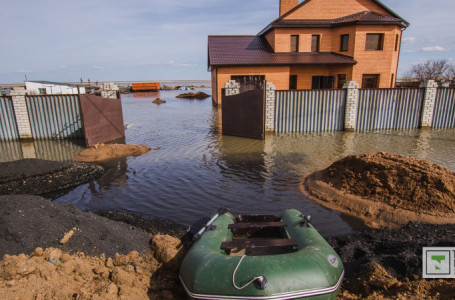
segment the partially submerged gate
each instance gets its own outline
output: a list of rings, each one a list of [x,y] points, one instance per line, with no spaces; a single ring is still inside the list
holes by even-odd
[[[222,129],[223,135],[228,135],[256,139],[265,139],[265,81],[245,82],[240,83],[231,80],[223,90],[222,95]]]

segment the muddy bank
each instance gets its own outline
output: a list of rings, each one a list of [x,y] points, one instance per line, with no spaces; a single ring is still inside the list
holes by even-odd
[[[401,228],[395,229],[371,230],[357,234],[327,238],[329,242],[341,257],[346,271],[346,276],[339,295],[340,299],[452,299],[455,294],[455,283],[454,279],[440,280],[428,280],[422,279],[422,247],[455,247],[455,225],[450,224],[444,225],[438,225],[418,223],[411,223]]]
[[[185,248],[179,239],[165,234],[167,230],[181,237],[187,232],[181,227],[169,223],[164,225],[159,221],[121,213],[106,212],[110,219],[92,213],[80,211],[71,204],[54,203],[37,196],[16,195],[14,196],[0,196],[0,255],[3,259],[0,263],[0,299],[93,299],[184,299],[184,292],[178,281],[178,268],[180,259],[184,254]],[[121,219],[126,222],[118,222],[111,219]],[[70,236],[66,241],[62,238]]]
[[[20,195],[16,196],[0,196],[0,245],[0,255],[7,254],[0,263],[0,299],[46,299],[50,298],[105,299],[186,299],[184,291],[178,279],[178,268],[185,251],[191,243],[186,228],[165,221],[111,211],[93,213],[80,211],[70,204],[53,203],[40,197]],[[423,246],[455,246],[455,225],[437,225],[412,223],[400,229],[372,230],[352,235],[329,237],[328,241],[340,255],[346,268],[346,274],[340,293],[340,299],[418,299],[449,299],[455,292],[455,282],[451,280],[421,280],[421,256]],[[73,235],[62,245],[62,238],[74,229]]]
[[[0,163],[0,195],[21,194],[26,194],[41,195],[77,186],[101,175],[105,171],[102,167],[97,165],[79,162],[60,162],[37,159],[24,159],[16,161]]]
[[[132,156],[139,156],[150,151],[153,148],[143,145],[114,144],[98,144],[94,146],[81,152],[77,155],[71,158],[76,161],[87,162],[97,162],[112,159],[123,157]]]
[[[370,154],[352,155],[336,162],[327,168],[309,175],[305,178],[303,183],[304,191],[312,196],[312,199],[324,205],[361,218],[371,227],[375,228],[386,227],[398,227],[406,224],[411,221],[439,224],[455,223],[455,173],[429,162],[395,154],[383,153]]]

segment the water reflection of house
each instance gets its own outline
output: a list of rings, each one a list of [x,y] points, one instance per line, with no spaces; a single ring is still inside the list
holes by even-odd
[[[85,94],[86,92],[85,87],[76,85],[77,84],[63,83],[47,81],[26,81],[25,83],[27,91],[32,94],[53,94],[51,95],[60,94]]]
[[[362,83],[362,88],[385,88],[394,87],[401,43],[402,30],[408,27],[409,23],[379,1],[375,0],[306,0],[299,4],[299,0],[280,0],[280,16],[256,35],[250,36],[208,36],[208,62],[212,77],[212,95],[216,103],[221,103],[221,90],[228,80],[245,77],[273,82],[278,90],[341,88],[345,80],[353,80]]]

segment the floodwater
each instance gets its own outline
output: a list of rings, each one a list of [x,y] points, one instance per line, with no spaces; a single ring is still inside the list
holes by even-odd
[[[220,119],[217,109],[212,107],[211,99],[202,100],[191,100],[174,98],[182,91],[164,91],[157,93],[147,93],[121,95],[125,123],[130,124],[126,132],[126,143],[142,144],[159,148],[141,156],[114,160],[106,164],[108,171],[100,178],[76,188],[57,198],[57,202],[71,202],[82,209],[114,209],[154,217],[162,217],[183,225],[189,226],[201,218],[209,216],[220,207],[228,207],[232,213],[252,214],[265,213],[279,214],[285,208],[295,208],[312,216],[314,225],[324,236],[346,233],[362,228],[361,222],[354,218],[320,206],[302,194],[300,187],[302,177],[306,174],[326,167],[335,161],[349,154],[383,151],[408,155],[433,162],[455,171],[455,130],[427,130],[383,131],[359,133],[340,132],[296,134],[267,134],[264,141],[225,136],[219,135]],[[151,102],[158,97],[165,100],[166,104],[156,105]],[[198,89],[209,94],[211,89]]]

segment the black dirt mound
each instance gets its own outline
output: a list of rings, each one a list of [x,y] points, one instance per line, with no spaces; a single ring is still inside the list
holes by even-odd
[[[8,196],[0,196],[0,241],[0,258],[5,254],[16,255],[23,253],[32,253],[36,247],[46,248],[50,247],[59,248],[70,253],[83,252],[89,255],[99,255],[103,253],[111,257],[116,253],[126,254],[134,250],[139,252],[149,249],[150,237],[148,233],[133,226],[107,219],[89,212],[82,212],[71,204],[56,203],[37,196],[23,195],[10,195]],[[66,233],[74,229],[74,234],[64,246],[59,243]]]
[[[101,175],[105,171],[102,167],[94,164],[77,162],[61,162],[36,159],[23,159],[17,161],[0,163],[0,195],[24,194],[41,195],[77,186]]]

